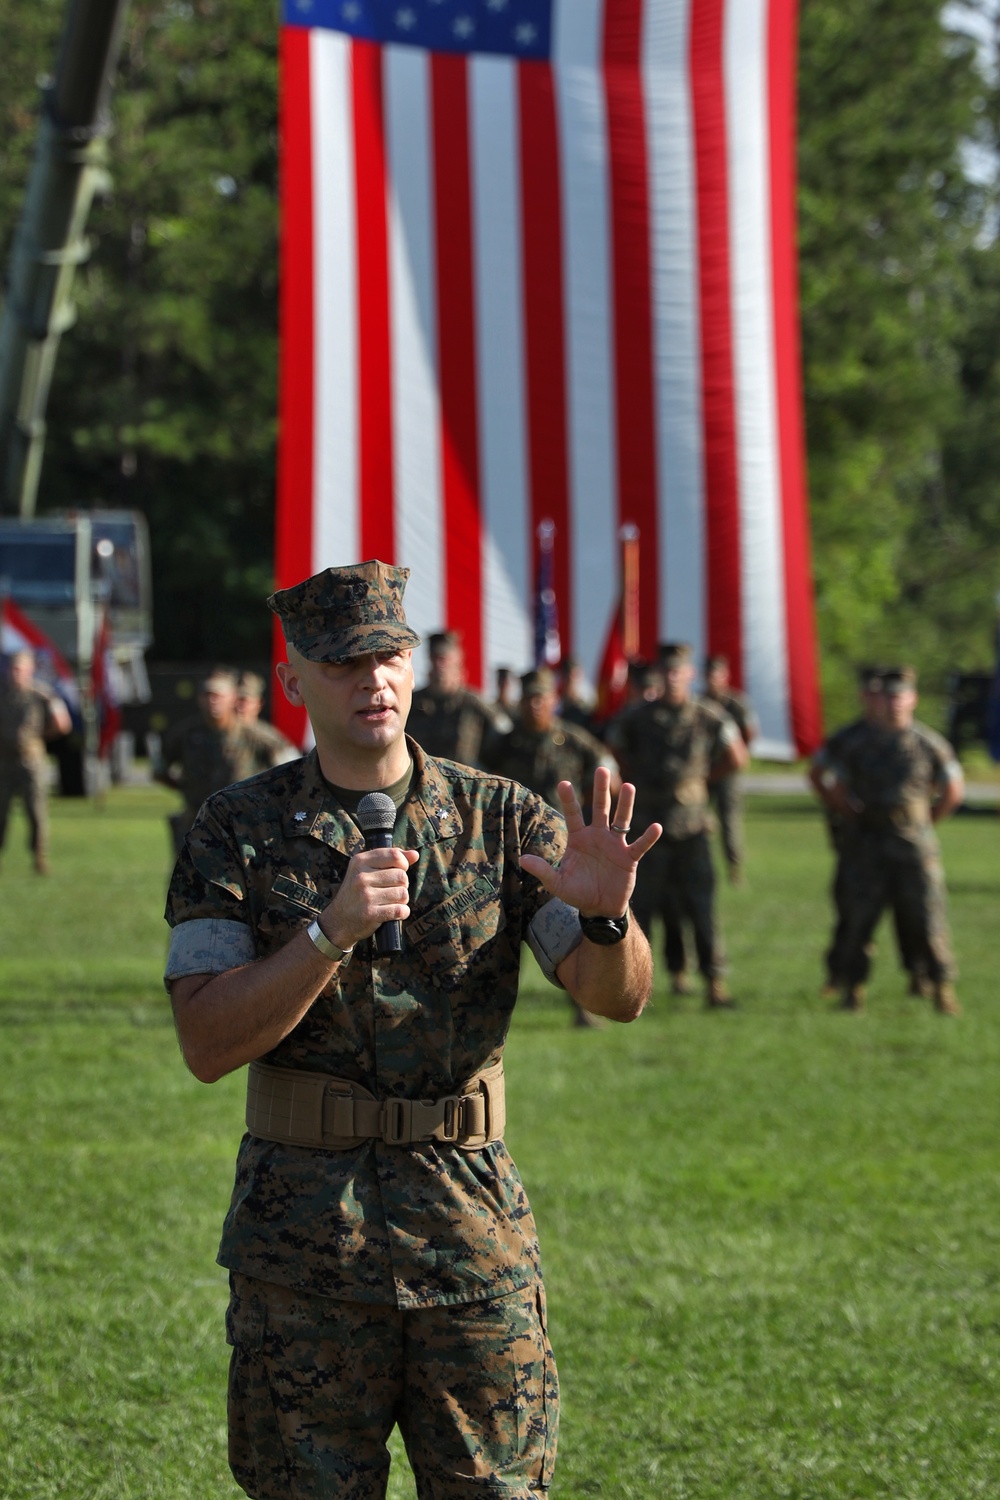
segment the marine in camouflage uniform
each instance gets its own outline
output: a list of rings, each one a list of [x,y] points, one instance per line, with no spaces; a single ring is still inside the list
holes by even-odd
[[[556,713],[559,699],[556,677],[549,669],[541,668],[522,675],[518,721],[510,733],[493,739],[487,751],[485,768],[520,783],[541,796],[554,808],[559,808],[558,785],[565,780],[572,784],[583,807],[590,807],[597,768],[605,766],[611,775],[613,792],[621,785],[617,763],[604,745],[580,726],[565,721]],[[578,1027],[594,1027],[602,1024],[580,1007],[573,1004],[573,1020]]]
[[[954,967],[946,914],[944,876],[934,824],[960,804],[964,793],[963,776],[950,744],[940,735],[914,720],[917,678],[910,667],[884,671],[881,681],[886,703],[884,720],[862,719],[832,736],[814,759],[810,777],[825,804],[840,818],[840,856],[835,891],[839,917],[828,963],[843,984],[842,1007],[853,1011],[863,1008],[874,934],[883,911],[890,906],[897,920],[901,950],[931,985],[936,1009],[954,1015],[960,1010],[953,990]]]
[[[29,844],[36,872],[47,874],[48,816],[48,768],[46,741],[56,735],[69,733],[71,726],[68,710],[50,689],[34,680],[34,657],[30,651],[20,651],[11,656],[8,672],[0,682],[0,850],[4,845],[11,803],[16,796],[23,802],[29,826]]]
[[[606,747],[585,729],[564,720],[557,711],[558,691],[554,673],[543,668],[522,675],[518,721],[510,732],[492,740],[486,756],[486,769],[520,782],[543,797],[552,806],[559,809],[558,784],[565,780],[571,782],[584,808],[590,805],[595,772],[599,766],[605,766],[611,773],[613,789],[620,783],[617,763]]]
[[[177,723],[164,737],[153,778],[183,795],[183,808],[168,818],[175,855],[179,853],[201,805],[215,791],[256,774],[259,770],[287,761],[290,747],[281,735],[276,742],[268,728],[241,720],[237,712],[238,679],[235,673],[217,667],[202,680],[199,692],[199,715]]]
[[[241,722],[253,726],[258,744],[254,772],[298,758],[301,752],[293,743],[272,724],[262,717],[264,700],[265,682],[259,674],[252,672],[241,672],[238,681],[236,711]]]
[[[500,707],[489,705],[465,685],[463,652],[455,632],[437,632],[429,638],[430,674],[428,683],[413,694],[409,730],[428,754],[475,767],[483,765],[493,737],[511,729],[511,721]]]
[[[654,915],[659,914],[664,922],[665,957],[674,994],[689,993],[685,970],[684,925],[691,924],[699,968],[706,982],[706,1002],[713,1007],[731,1004],[723,979],[724,955],[714,913],[715,877],[709,844],[710,818],[708,791],[710,777],[734,772],[746,763],[746,751],[736,725],[716,706],[691,696],[694,673],[690,647],[683,643],[664,645],[660,656],[667,689],[663,697],[628,708],[608,726],[607,740],[618,758],[623,774],[637,785],[635,826],[645,828],[655,821],[663,825],[664,835],[639,868],[633,900],[634,914],[648,937]]]
[[[710,800],[718,816],[724,853],[731,883],[740,884],[745,851],[742,777],[739,772],[717,777],[709,786]],[[706,658],[704,670],[705,676],[704,700],[716,705],[734,721],[748,750],[759,733],[759,724],[749,695],[731,686],[728,657],[716,654]]]
[[[607,778],[598,777],[593,824],[586,826],[575,798],[562,801],[564,818],[519,784],[429,756],[403,732],[413,678],[402,598],[407,571],[374,562],[327,572],[272,597],[290,645],[279,674],[290,701],[308,708],[318,746],[311,754],[211,796],[186,840],[167,898],[172,934],[167,976],[184,1057],[205,1082],[249,1062],[248,1119],[219,1257],[231,1274],[230,1462],[245,1493],[263,1500],[333,1495],[368,1500],[385,1495],[389,1458],[384,1443],[399,1423],[422,1500],[489,1495],[528,1500],[551,1484],[559,1402],[534,1223],[519,1175],[503,1144],[502,1051],[516,997],[521,941],[529,941],[546,973],[588,1005],[624,1021],[640,1013],[652,983],[648,944],[623,919],[636,865],[656,831],[630,845],[610,822]],[[366,850],[357,820],[364,787],[381,790],[397,810],[393,848]],[[402,922],[406,946],[398,957],[379,957],[371,936],[387,921]],[[615,823],[629,824],[632,788],[619,796]],[[572,901],[582,890],[598,905],[581,918]]]

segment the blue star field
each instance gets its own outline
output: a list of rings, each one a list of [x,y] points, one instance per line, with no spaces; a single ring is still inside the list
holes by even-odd
[[[538,60],[550,56],[552,0],[284,0],[285,25],[325,28],[382,43],[398,43],[451,53],[490,53]]]

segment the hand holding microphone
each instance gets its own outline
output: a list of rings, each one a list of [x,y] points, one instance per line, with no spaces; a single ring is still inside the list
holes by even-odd
[[[393,848],[393,832],[396,816],[396,808],[393,801],[386,793],[372,792],[361,798],[358,804],[356,820],[364,835],[366,850]],[[382,923],[374,933],[376,954],[386,956],[400,954],[403,948],[401,921],[389,920]]]
[[[402,952],[402,924],[409,916],[407,877],[409,867],[418,861],[418,852],[394,847],[391,838],[397,812],[391,798],[377,791],[360,799],[356,819],[365,836],[365,852],[352,857],[343,881],[321,918],[321,928],[329,939],[345,950],[374,934],[376,953],[381,956]]]

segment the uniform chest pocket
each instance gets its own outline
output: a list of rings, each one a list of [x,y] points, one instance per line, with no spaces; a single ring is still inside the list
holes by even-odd
[[[406,924],[407,947],[417,952],[439,985],[446,989],[455,988],[475,968],[492,961],[495,945],[502,941],[507,922],[498,887],[488,875],[483,874],[427,911],[417,913]]]

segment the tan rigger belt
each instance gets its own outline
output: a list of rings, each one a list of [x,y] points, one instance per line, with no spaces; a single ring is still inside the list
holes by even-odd
[[[459,1092],[434,1100],[378,1099],[357,1082],[328,1075],[254,1062],[249,1065],[246,1110],[246,1129],[255,1136],[280,1143],[339,1150],[353,1148],[367,1139],[380,1139],[388,1145],[405,1145],[430,1140],[453,1144],[465,1150],[476,1150],[502,1137],[505,1124],[505,1091],[502,1059],[462,1085]]]

